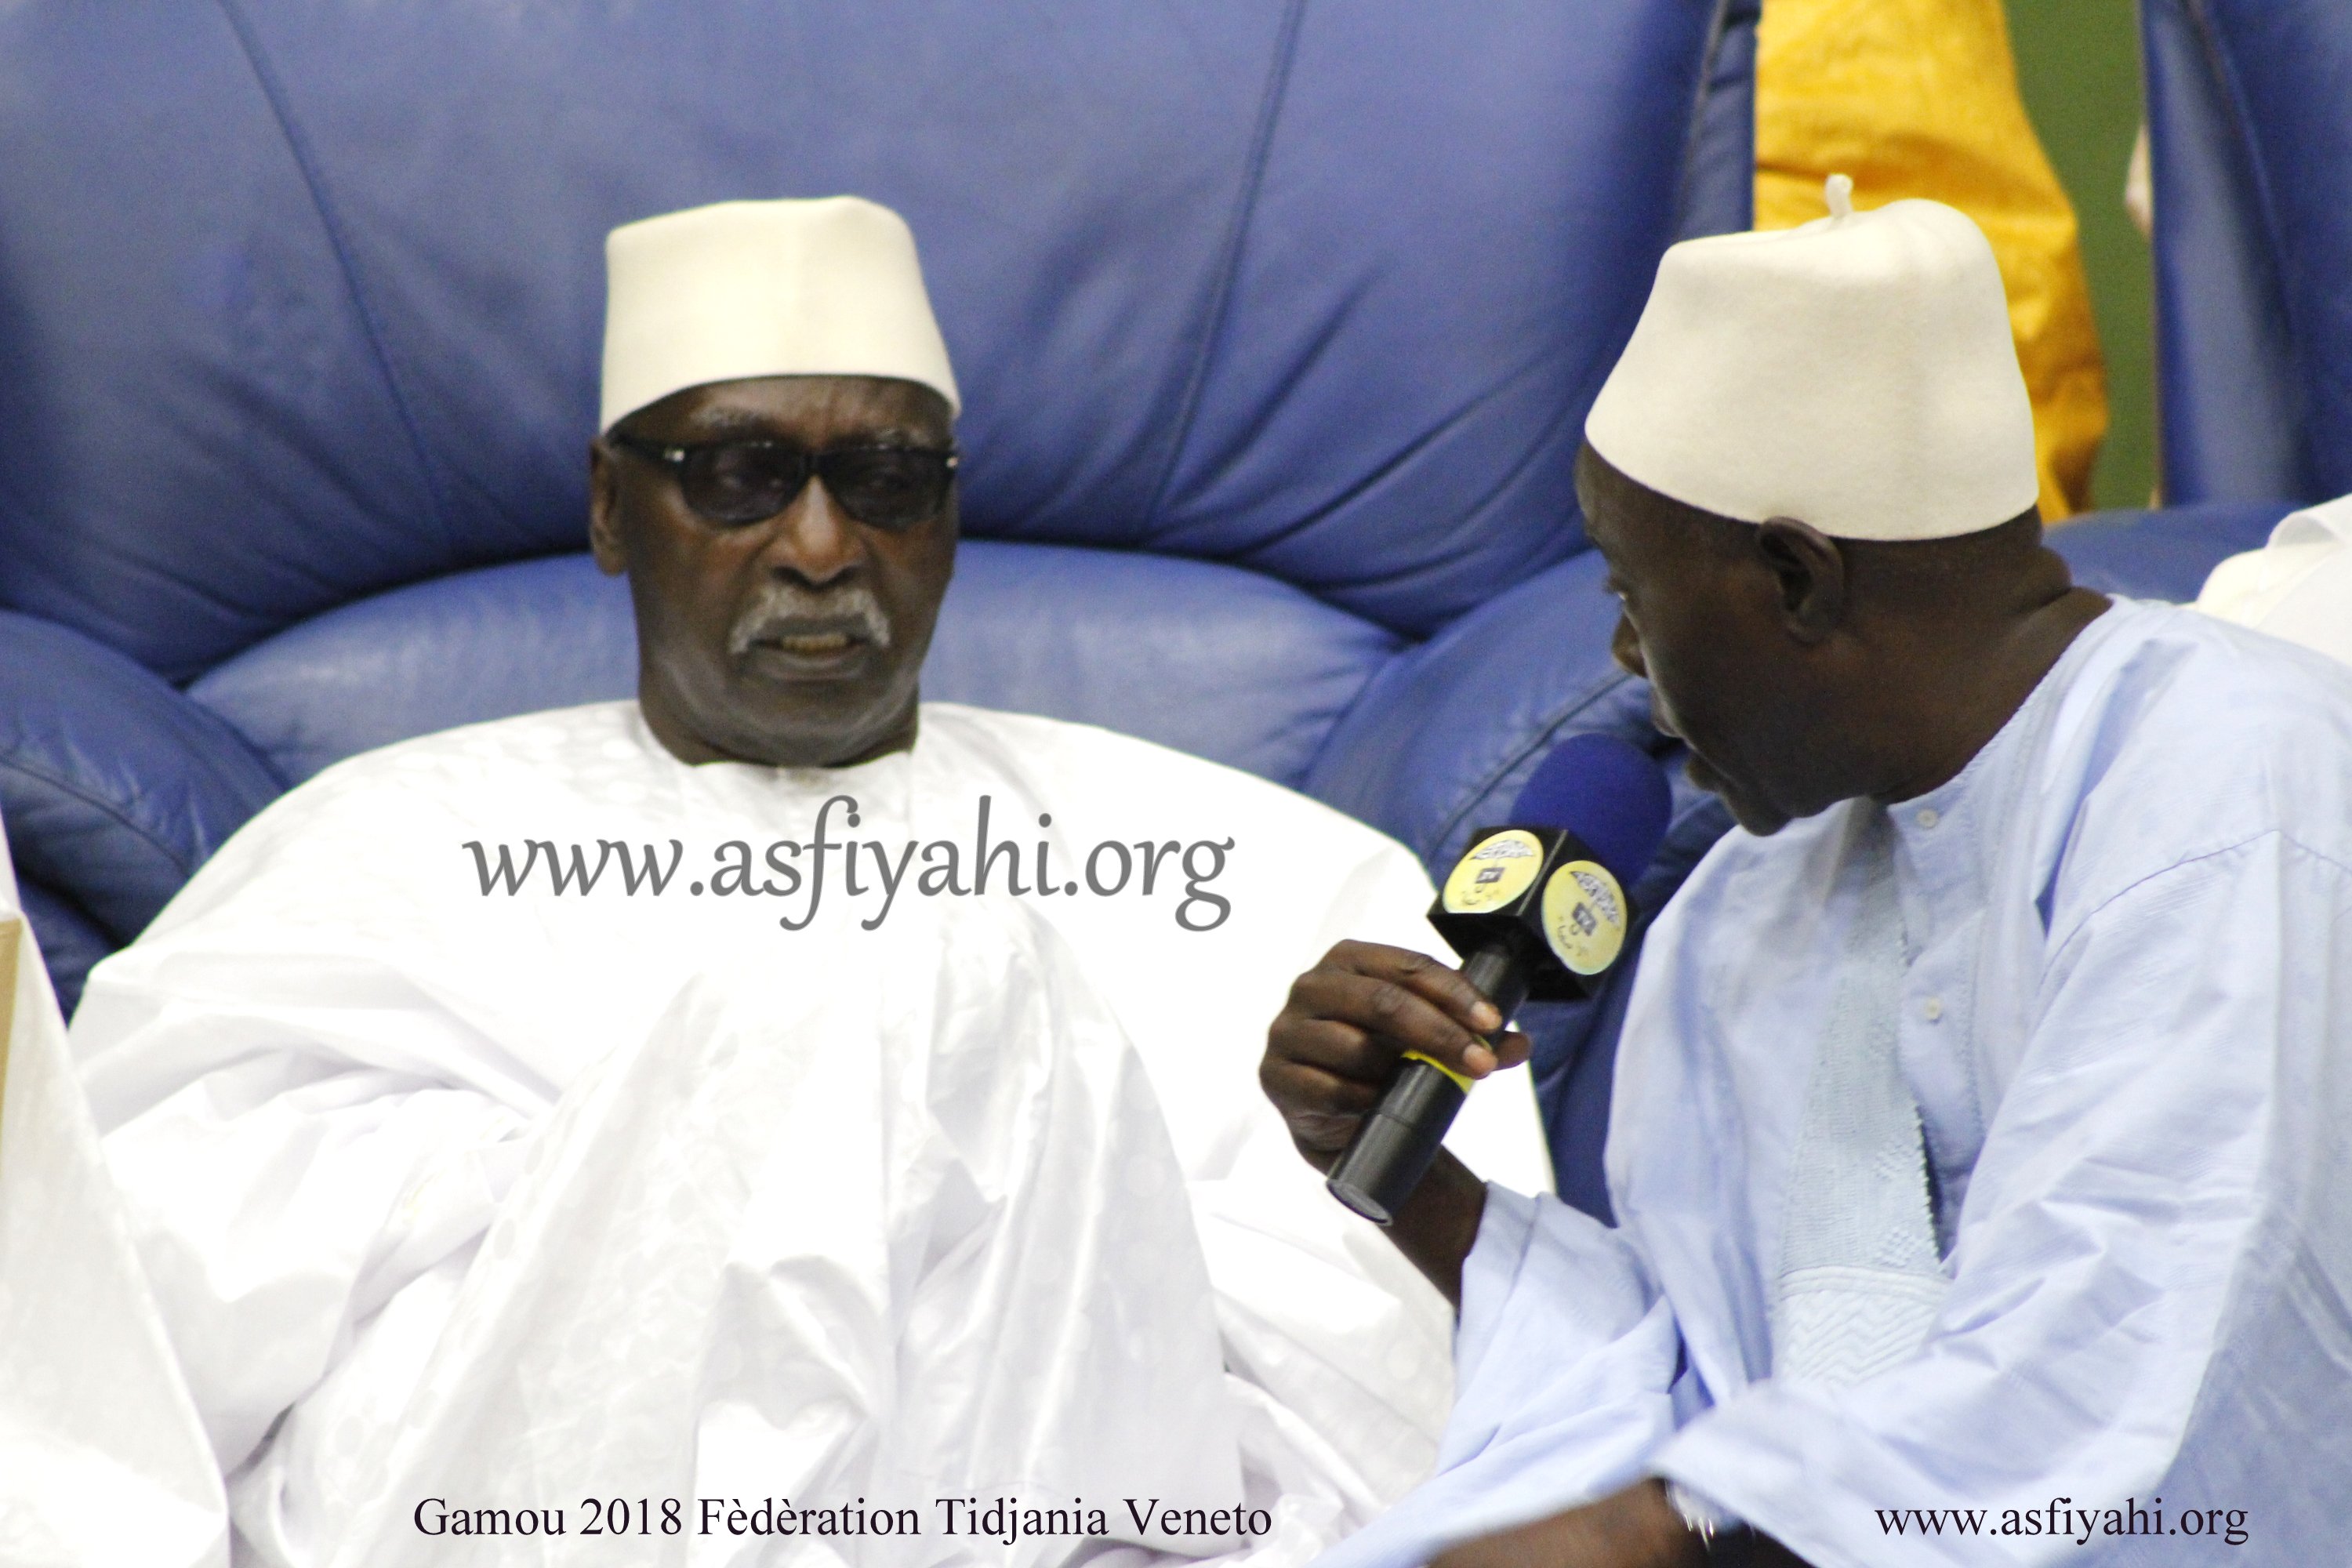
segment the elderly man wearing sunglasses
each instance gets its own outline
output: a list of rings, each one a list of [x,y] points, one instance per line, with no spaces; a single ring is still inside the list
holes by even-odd
[[[76,1040],[171,1332],[225,1473],[248,1560],[277,1564],[447,1563],[454,1534],[536,1534],[533,1542],[474,1542],[474,1561],[614,1562],[601,1537],[790,1552],[781,1535],[825,1536],[826,1561],[1304,1560],[1364,1521],[1430,1468],[1450,1393],[1447,1307],[1307,1172],[1252,1084],[1265,1016],[1343,930],[1429,950],[1426,877],[1402,848],[1313,803],[1232,771],[1088,727],[918,700],[918,679],[955,555],[956,388],[905,224],[870,202],[730,202],[629,225],[612,235],[602,432],[591,446],[591,542],[601,564],[629,578],[641,647],[637,699],[477,726],[356,758],[291,793],[221,851],[144,938],[93,974]],[[1539,1138],[1525,1089],[1481,1098],[1457,1142],[1478,1164],[1543,1183]]]

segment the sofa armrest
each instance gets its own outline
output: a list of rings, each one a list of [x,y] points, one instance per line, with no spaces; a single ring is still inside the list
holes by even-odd
[[[89,963],[135,936],[227,837],[285,788],[282,781],[235,730],[132,660],[68,628],[21,614],[0,612],[0,811],[33,924],[51,963],[61,1003],[70,1011]]]
[[[1650,725],[1647,688],[1615,665],[1609,652],[1618,605],[1600,586],[1605,569],[1596,552],[1587,552],[1542,572],[1459,618],[1430,641],[1394,658],[1373,678],[1320,748],[1305,786],[1308,793],[1399,837],[1438,874],[1458,855],[1474,827],[1500,819],[1549,745],[1570,733],[1594,731],[1623,736],[1663,758],[1672,748]]]
[[[2068,561],[2078,584],[2137,598],[2181,603],[2194,600],[2213,566],[2229,555],[2262,547],[2278,521],[2296,507],[2281,500],[2269,502],[2221,502],[2188,505],[2150,511],[2119,510],[2089,514],[2050,530],[2047,538],[2051,547]]]

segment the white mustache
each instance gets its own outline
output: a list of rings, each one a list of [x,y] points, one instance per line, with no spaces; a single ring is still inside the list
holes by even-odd
[[[859,584],[835,589],[814,589],[785,581],[771,580],[740,615],[729,635],[730,653],[740,656],[758,643],[790,635],[806,635],[806,627],[793,628],[791,623],[815,620],[855,623],[857,633],[877,648],[887,648],[893,643],[891,624],[872,591]]]

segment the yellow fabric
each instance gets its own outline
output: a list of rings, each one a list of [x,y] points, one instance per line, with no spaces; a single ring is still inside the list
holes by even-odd
[[[1858,209],[1912,196],[1940,200],[1967,213],[1986,231],[2001,268],[2019,357],[2033,406],[2042,515],[2054,521],[2087,506],[2091,468],[2107,426],[2105,379],[2078,247],[2076,219],[2026,114],[2019,91],[2001,0],[1764,0],[1757,74],[1757,227],[1789,227],[1823,216],[1825,176],[1841,171],[1853,177]]]

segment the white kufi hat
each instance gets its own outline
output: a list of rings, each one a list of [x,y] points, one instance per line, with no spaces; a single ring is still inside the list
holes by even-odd
[[[730,202],[688,209],[623,226],[607,236],[608,291],[600,430],[672,393],[709,383],[775,375],[869,375],[911,380],[937,390],[955,410],[960,403],[944,342],[928,300],[911,231],[891,209],[855,196]]]
[[[1850,179],[1831,178],[1831,216],[1795,228],[1692,239],[1667,249],[1643,318],[1589,415],[1585,437],[1602,458],[1641,485],[1695,508],[1747,522],[1792,517],[1837,538],[1899,541],[1937,539],[1990,529],[2025,512],[2039,494],[2032,411],[2014,349],[2003,287],[1990,245],[1972,220],[1944,204],[1909,199],[1861,214],[1850,209]]]

